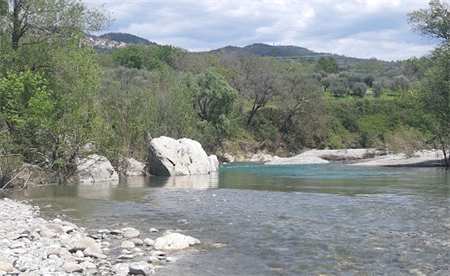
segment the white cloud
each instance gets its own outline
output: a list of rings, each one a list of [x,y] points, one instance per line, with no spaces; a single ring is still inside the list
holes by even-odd
[[[109,31],[119,31],[131,33],[161,44],[171,44],[191,50],[208,50],[223,47],[228,45],[243,46],[256,43],[290,44],[309,48],[316,51],[324,51],[358,57],[375,57],[388,60],[404,59],[413,56],[419,56],[431,49],[432,42],[422,39],[417,35],[412,33],[406,22],[406,13],[428,6],[428,0],[339,0],[335,1],[325,0],[288,1],[284,0],[224,0],[220,1],[150,0],[87,0],[88,5],[96,6],[105,1],[105,8],[113,12],[113,17],[117,20]]]

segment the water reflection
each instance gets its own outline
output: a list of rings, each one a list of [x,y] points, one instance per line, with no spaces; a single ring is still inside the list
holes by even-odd
[[[188,189],[203,190],[210,189],[219,188],[219,173],[210,173],[212,174],[202,175],[176,176],[166,178],[163,188]]]

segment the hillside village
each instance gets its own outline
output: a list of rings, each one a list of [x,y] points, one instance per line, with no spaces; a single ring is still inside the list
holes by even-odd
[[[87,42],[90,47],[102,49],[113,49],[122,48],[128,45],[127,43],[119,41],[111,40],[110,39],[93,36],[87,36],[86,39]]]

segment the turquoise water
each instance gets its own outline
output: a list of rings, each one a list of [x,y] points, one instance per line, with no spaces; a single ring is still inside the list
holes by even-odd
[[[129,178],[117,185],[107,184],[44,187],[15,192],[6,196],[22,199],[32,199],[33,203],[39,205],[46,216],[53,217],[60,214],[80,225],[94,230],[101,228],[119,228],[124,225],[131,225],[143,231],[153,227],[161,230],[174,229],[202,240],[202,245],[178,254],[179,259],[176,263],[158,270],[157,275],[411,275],[450,275],[450,174],[440,169],[355,167],[336,163],[321,165],[268,166],[253,164],[235,164],[222,167],[220,173],[205,176]]]

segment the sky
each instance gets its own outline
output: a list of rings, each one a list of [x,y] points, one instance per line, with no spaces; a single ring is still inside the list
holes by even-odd
[[[294,1],[276,0],[241,0],[197,1],[175,0],[158,1],[150,0],[83,0],[88,6],[97,8],[104,4],[103,8],[111,13],[111,17],[115,20],[112,26],[103,32],[122,32],[136,35],[162,45],[173,45],[191,51],[207,51],[231,45],[241,47],[255,43],[263,43],[271,45],[290,45],[304,47],[317,52],[331,53],[360,58],[375,58],[388,61],[404,60],[415,56],[419,57],[426,54],[439,43],[413,32],[407,22],[407,14],[415,10],[428,8],[428,0],[301,0]]]

